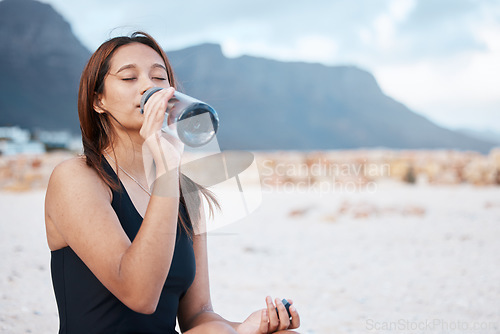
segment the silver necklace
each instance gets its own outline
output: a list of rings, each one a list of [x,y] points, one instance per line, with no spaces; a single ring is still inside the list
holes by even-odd
[[[151,196],[151,192],[146,188],[131,175],[116,162],[105,150],[104,152],[119,168],[138,185],[150,196]]]

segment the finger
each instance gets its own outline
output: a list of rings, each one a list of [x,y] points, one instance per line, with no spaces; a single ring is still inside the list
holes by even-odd
[[[142,134],[144,138],[150,137],[149,136],[161,128],[161,124],[159,128],[159,120],[158,122],[159,115],[155,114],[155,113],[148,110],[149,111],[145,111],[143,123],[141,127],[141,136]]]
[[[298,312],[295,306],[290,306],[289,310],[292,317],[291,322],[291,324],[289,328],[292,329],[298,328],[300,325],[300,317]]]
[[[163,98],[164,94],[163,90],[160,90],[149,98],[147,102],[144,106],[144,114],[145,116],[149,115],[155,111],[156,111],[159,102],[160,102],[165,99]]]
[[[167,116],[167,110],[169,101],[174,94],[175,90],[171,88],[161,90],[161,91],[153,95],[155,98],[151,103],[151,107],[152,109],[151,113],[156,123],[156,129],[162,128]]]
[[[175,91],[173,88],[168,88],[166,89],[162,89],[151,95],[147,102],[143,107],[144,115],[143,128],[142,126],[141,131],[145,135],[142,137],[146,137],[152,132],[161,129],[164,122],[165,114],[167,107],[168,101]]]
[[[267,309],[263,309],[261,313],[261,321],[259,327],[259,332],[262,333],[268,333],[269,331],[269,321]]]
[[[266,300],[267,307],[269,319],[269,331],[272,332],[276,331],[278,327],[279,323],[279,319],[277,314],[275,310],[275,305],[274,305],[271,297],[267,295]]]
[[[290,324],[290,321],[287,310],[281,300],[282,299],[276,298],[275,300],[276,306],[278,310],[280,323],[279,324],[279,329],[282,330],[287,329]]]
[[[173,94],[174,90],[169,88],[170,89],[163,89],[152,95],[144,107],[144,115],[151,115],[157,119],[159,116],[163,117],[165,113],[168,101]]]
[[[151,105],[149,106],[149,110],[146,116],[147,117],[148,116],[152,118],[155,122],[163,121],[165,114],[167,106],[167,102],[165,98],[161,98],[161,96],[159,96],[157,100],[151,101]]]
[[[164,102],[166,104],[168,104],[169,101],[173,96],[175,92],[175,91],[171,86],[170,88],[164,89],[163,89],[156,94],[155,94],[152,96],[156,95],[157,100]],[[166,109],[165,110],[166,112]]]
[[[167,101],[171,99],[175,92],[174,88],[170,87],[168,88],[162,89],[151,95],[146,104],[144,105],[144,109],[146,109],[148,105],[152,105],[157,101],[162,100]]]

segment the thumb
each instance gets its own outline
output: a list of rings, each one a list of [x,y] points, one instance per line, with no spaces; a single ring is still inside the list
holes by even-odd
[[[267,309],[263,309],[261,312],[261,319],[259,327],[259,333],[268,333],[269,331],[269,318],[267,313]]]

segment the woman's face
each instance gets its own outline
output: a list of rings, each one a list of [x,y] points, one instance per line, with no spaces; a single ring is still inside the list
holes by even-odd
[[[166,88],[170,87],[165,64],[162,58],[155,50],[148,46],[140,43],[131,43],[118,48],[113,55],[110,61],[110,69],[104,80],[104,86],[103,93],[98,96],[99,101],[96,101],[96,109],[99,113],[105,110],[112,114],[126,129],[133,130],[140,130],[144,119],[144,115],[140,113],[140,101],[143,94],[147,89],[154,87],[162,87]]]

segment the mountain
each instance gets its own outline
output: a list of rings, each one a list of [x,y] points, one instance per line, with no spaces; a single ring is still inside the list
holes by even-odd
[[[219,45],[204,44],[186,49],[168,53],[181,87],[188,93],[212,105],[220,114],[221,126],[218,138],[222,147],[252,149],[338,149],[366,147],[384,147],[402,149],[438,148],[488,151],[494,145],[438,126],[383,93],[372,75],[368,72],[352,66],[341,66],[329,67],[324,65],[299,62],[282,62],[261,58],[245,56],[232,59],[225,58]]]
[[[30,0],[5,0],[0,2],[0,72],[0,126],[17,125],[31,129],[38,128],[52,130],[67,128],[76,133],[80,133],[77,112],[77,99],[79,79],[84,66],[91,54],[73,34],[69,24],[49,5]]]
[[[218,111],[221,122],[217,138],[222,149],[272,150],[279,149],[294,149],[298,150],[382,147],[403,149],[440,148],[488,151],[494,144],[439,127],[383,93],[372,74],[352,66],[329,66],[299,62],[284,62],[248,56],[230,59],[223,55],[219,45],[204,44],[181,50],[168,52],[182,90],[188,94],[209,103]],[[49,5],[30,0],[5,0],[0,2],[0,96],[0,126],[17,125],[31,129],[69,129],[79,134],[76,102],[79,78],[90,53],[74,36],[68,23]]]
[[[482,131],[473,129],[462,128],[455,130],[458,132],[473,138],[476,138],[485,141],[491,142],[496,144],[500,144],[500,132],[490,129],[486,129]]]

